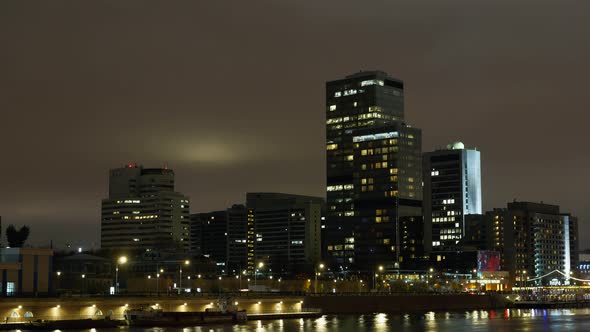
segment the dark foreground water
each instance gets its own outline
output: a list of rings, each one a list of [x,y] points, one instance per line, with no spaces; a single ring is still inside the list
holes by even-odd
[[[378,314],[350,316],[346,315],[327,315],[318,319],[298,319],[263,321],[251,321],[242,325],[192,327],[188,328],[151,328],[147,329],[137,328],[103,329],[85,330],[89,332],[159,332],[170,331],[175,332],[260,331],[281,331],[285,332],[304,331],[332,332],[337,331],[349,332],[362,331],[465,331],[471,332],[482,331],[529,331],[533,332],[542,331],[590,331],[590,309],[570,310],[512,310],[490,311],[442,312],[432,313],[398,315],[388,314]]]

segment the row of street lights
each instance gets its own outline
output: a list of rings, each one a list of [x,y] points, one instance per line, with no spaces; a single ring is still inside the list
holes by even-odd
[[[114,293],[119,294],[119,284],[118,279],[119,265],[123,265],[128,262],[128,258],[125,256],[119,256],[116,261],[115,286]],[[321,263],[314,266],[314,291],[317,292],[317,287],[318,277],[325,268],[325,264]],[[178,293],[181,294],[182,284],[182,280],[183,266],[190,266],[190,260],[184,260],[179,266],[179,282]],[[383,265],[380,265],[375,268],[373,275],[373,290],[376,286],[376,278],[383,274],[384,269]],[[254,285],[257,286],[258,273],[264,268],[264,262],[259,262],[255,268],[254,279]],[[156,273],[156,293],[159,293],[159,278],[164,271],[158,265]],[[246,274],[247,270],[244,270],[235,277],[240,280],[240,289],[241,287],[241,280],[242,274]],[[430,268],[430,274],[428,279],[427,277],[427,283],[432,276],[433,270],[434,269]],[[57,271],[57,277],[61,275],[61,271]],[[82,274],[82,279],[85,279],[85,274]],[[151,279],[151,275],[148,275],[148,279]],[[526,270],[522,272],[526,275]],[[197,278],[201,278],[200,274]],[[190,279],[189,275],[186,279]]]
[[[128,261],[127,256],[121,256],[116,259],[115,276],[115,281],[114,294],[119,294],[119,280],[118,282],[119,265],[125,265]],[[159,293],[159,278],[164,271],[158,265],[156,272],[156,280],[157,278],[156,287],[156,292]],[[183,272],[182,268],[182,264],[179,267],[179,283],[178,292],[180,293],[182,286],[182,272]],[[183,263],[186,266],[190,265],[190,261],[186,259]],[[56,272],[57,277],[60,277],[62,273],[60,270]],[[82,274],[81,277],[84,281],[87,274]],[[148,275],[148,279],[151,279],[151,275]],[[201,277],[199,274],[199,278]],[[190,279],[190,275],[188,278]]]

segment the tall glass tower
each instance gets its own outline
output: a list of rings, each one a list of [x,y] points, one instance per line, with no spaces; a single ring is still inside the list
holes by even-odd
[[[481,167],[480,152],[474,149],[466,149],[463,143],[456,142],[436,151],[425,153],[423,158],[424,182],[424,197],[425,247],[427,251],[439,251],[454,250],[465,235],[465,216],[472,214],[482,214]]]
[[[422,186],[421,155],[421,131],[404,124],[404,83],[379,71],[368,71],[347,76],[343,79],[326,82],[326,137],[327,161],[326,252],[331,264],[338,273],[350,270],[371,271],[376,266],[392,267],[403,259],[403,253],[400,247],[400,217],[421,215]]]

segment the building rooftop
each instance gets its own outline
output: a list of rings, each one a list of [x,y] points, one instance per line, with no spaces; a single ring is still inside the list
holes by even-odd
[[[377,70],[361,70],[359,72],[345,76],[344,80],[356,79],[366,77],[372,77],[393,82],[397,83],[393,85],[403,88],[403,81],[391,76],[387,73],[383,71]],[[327,83],[341,81],[344,79],[340,78],[341,79],[332,80]]]

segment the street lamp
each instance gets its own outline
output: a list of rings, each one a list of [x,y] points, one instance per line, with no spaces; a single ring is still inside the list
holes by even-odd
[[[323,270],[325,266],[323,263],[320,263],[314,270],[315,277],[314,288],[314,292],[317,293],[317,278],[319,273],[322,273],[317,271],[319,270]]]
[[[164,269],[163,268],[159,268],[159,264],[157,264],[156,273],[156,296],[159,296],[159,279],[160,275],[164,273]]]
[[[373,289],[377,288],[376,287],[376,277],[380,275],[376,272],[375,272],[373,276]],[[382,272],[384,268],[381,264],[376,270],[379,270],[377,271]]]
[[[264,263],[263,262],[259,262],[258,264],[258,268],[255,269],[255,287],[257,284],[257,275],[258,271],[264,267]]]
[[[61,286],[60,275],[61,277],[61,271],[57,271],[56,273],[57,277],[57,284],[56,288],[58,291]]]
[[[246,275],[247,271],[245,270],[243,270],[243,272],[242,270],[240,274],[239,272],[239,289],[242,289],[242,275]],[[237,275],[236,277],[238,277]]]
[[[118,294],[119,290],[118,275],[119,268],[119,264],[123,264],[127,263],[127,257],[125,256],[120,256],[117,260],[116,267],[116,271],[115,290],[115,294]]]
[[[179,272],[179,284],[178,293],[180,294],[182,286],[182,265],[180,265]],[[186,266],[190,265],[190,261],[188,260],[186,260],[183,262],[185,266]]]

